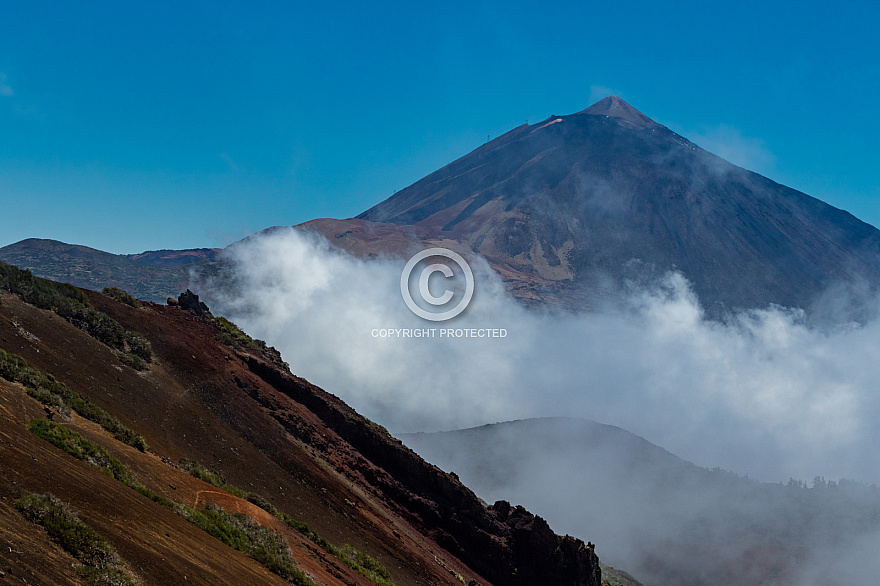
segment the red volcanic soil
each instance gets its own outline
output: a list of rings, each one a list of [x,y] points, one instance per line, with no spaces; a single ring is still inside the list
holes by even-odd
[[[26,395],[22,386],[0,381],[0,398],[4,412],[0,434],[0,462],[3,472],[0,482],[0,517],[2,528],[3,549],[0,553],[0,570],[34,583],[76,583],[81,581],[72,567],[76,561],[48,539],[44,532],[21,517],[12,506],[13,501],[24,492],[50,493],[71,504],[82,520],[94,528],[111,542],[132,572],[147,584],[177,584],[184,576],[192,583],[243,584],[256,582],[284,584],[284,580],[274,575],[244,554],[232,550],[187,522],[181,517],[149,500],[88,464],[70,456],[26,431],[28,419],[44,417],[42,406]],[[71,425],[76,428],[83,421],[75,416]],[[141,454],[143,458],[155,457]]]
[[[441,247],[453,250],[470,260],[474,255],[473,239],[462,233],[444,233],[436,229],[422,226],[403,226],[390,223],[379,223],[356,218],[342,220],[323,218],[304,223],[294,227],[304,232],[320,234],[333,246],[359,258],[378,258],[382,257],[404,259],[427,247]],[[521,263],[495,255],[490,257],[492,267],[503,281],[510,292],[521,301],[536,304],[540,302],[559,301],[559,284],[554,280],[544,278],[523,267]],[[270,228],[262,233],[271,234],[280,228]]]

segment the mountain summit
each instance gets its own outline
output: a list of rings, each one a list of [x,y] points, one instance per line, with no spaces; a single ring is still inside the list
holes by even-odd
[[[631,124],[633,128],[644,128],[657,125],[652,120],[634,108],[625,101],[617,96],[611,96],[603,99],[578,113],[583,114],[606,116],[619,119],[621,121]]]

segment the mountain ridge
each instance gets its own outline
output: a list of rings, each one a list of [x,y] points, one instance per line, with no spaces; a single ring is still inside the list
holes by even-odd
[[[221,250],[207,248],[195,249],[147,251],[135,254],[114,254],[86,246],[66,243],[50,239],[30,238],[0,248],[0,260],[32,271],[42,278],[69,283],[89,290],[100,290],[106,287],[117,287],[127,291],[139,299],[162,303],[169,297],[176,297],[181,291],[191,288],[199,289],[203,278],[216,273],[221,262]]]
[[[359,215],[357,219],[422,230],[431,244],[443,239],[455,240],[486,258],[493,267],[514,269],[534,280],[507,278],[509,289],[519,297],[518,289],[529,289],[539,298],[547,292],[573,307],[594,306],[619,293],[626,282],[673,270],[682,271],[709,312],[715,315],[742,308],[764,307],[773,304],[810,309],[818,292],[841,283],[875,290],[880,284],[880,232],[850,214],[721,159],[650,119],[614,96],[575,114],[555,117],[531,126],[521,126],[431,174]],[[314,223],[309,226],[324,232],[333,243],[335,236]]]

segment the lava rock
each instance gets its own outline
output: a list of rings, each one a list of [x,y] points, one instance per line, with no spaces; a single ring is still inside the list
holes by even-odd
[[[207,305],[199,300],[199,296],[188,289],[185,292],[180,294],[177,301],[177,305],[182,309],[190,312],[197,316],[202,317],[202,316],[213,317]]]

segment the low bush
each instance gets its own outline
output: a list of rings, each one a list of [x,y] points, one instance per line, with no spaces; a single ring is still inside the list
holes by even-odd
[[[106,474],[126,484],[132,483],[134,479],[124,465],[101,446],[87,439],[77,432],[67,427],[54,422],[43,419],[36,419],[29,422],[28,431],[54,445],[67,453],[96,467]]]
[[[225,512],[222,508],[210,504],[204,509],[183,508],[183,514],[190,522],[227,545],[248,554],[272,572],[299,586],[314,586],[314,582],[295,566],[284,538],[261,525],[245,514]]]
[[[105,568],[118,562],[118,558],[106,540],[90,527],[82,522],[67,504],[51,495],[28,494],[14,502],[16,507],[29,521],[44,526],[52,538],[56,540],[63,549],[85,564],[98,568]]]
[[[137,357],[148,363],[152,361],[152,347],[149,341],[139,333],[131,331],[127,331],[125,334],[125,348],[128,353]]]
[[[193,476],[200,479],[237,497],[246,499],[249,493],[234,486],[227,483],[225,479],[222,475],[203,466],[194,460],[186,459],[181,459],[180,463],[184,470]]]
[[[343,544],[336,552],[331,552],[337,557],[362,575],[370,580],[378,586],[394,586],[390,575],[387,570],[372,557],[358,550],[347,544]]]
[[[133,354],[125,353],[120,353],[119,356],[120,361],[126,366],[130,367],[134,370],[141,371],[145,370],[147,366],[145,361],[139,357]]]
[[[50,494],[26,494],[15,502],[15,507],[26,519],[45,528],[47,532],[61,547],[84,565],[79,571],[93,584],[126,586],[135,584],[130,576],[121,568],[118,554],[108,541],[89,526],[81,521],[69,505]]]
[[[73,286],[34,277],[31,272],[0,261],[0,287],[18,296],[24,301],[41,308],[55,310],[59,308],[68,309],[77,305],[87,305],[88,301],[85,293]]]
[[[218,328],[220,333],[219,338],[228,345],[236,347],[245,347],[259,350],[265,347],[265,342],[259,341],[254,339],[225,317],[215,317],[213,321]]]
[[[266,511],[303,535],[317,545],[371,581],[378,586],[395,586],[387,570],[372,557],[359,551],[347,544],[340,547],[334,545],[322,537],[305,523],[294,519],[274,506],[264,497],[258,494],[247,492],[227,483],[222,475],[207,468],[192,460],[182,459],[180,463],[184,469],[194,476],[237,497],[245,499]]]
[[[236,349],[250,349],[258,351],[272,363],[288,371],[290,366],[282,359],[280,352],[273,347],[267,345],[265,341],[253,338],[243,331],[235,324],[223,316],[213,318],[213,323],[217,327],[218,331],[216,338],[221,343],[232,347]]]
[[[143,369],[152,360],[152,349],[147,340],[139,333],[125,330],[117,321],[106,314],[89,307],[88,298],[84,292],[71,285],[34,277],[31,272],[0,261],[0,287],[18,296],[24,301],[41,309],[53,311],[66,320],[119,353],[120,359],[128,365],[137,364]],[[123,357],[127,354],[133,354],[143,362],[130,359],[126,363]],[[117,289],[129,297],[124,291]]]
[[[135,298],[125,290],[115,287],[110,288],[104,288],[102,291],[103,294],[115,300],[135,308],[139,308],[143,307],[143,303]]]
[[[28,394],[44,404],[55,407],[64,415],[68,417],[71,409],[84,418],[97,423],[121,441],[144,452],[148,447],[144,438],[125,426],[115,418],[86,398],[71,390],[51,375],[30,367],[22,357],[0,349],[0,377],[10,381],[20,383],[26,387]]]

